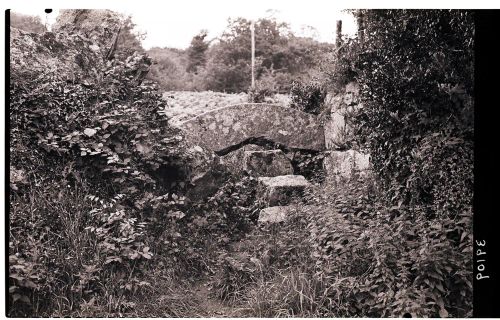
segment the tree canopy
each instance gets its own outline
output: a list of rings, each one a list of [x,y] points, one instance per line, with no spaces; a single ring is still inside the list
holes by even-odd
[[[208,90],[228,92],[246,92],[250,86],[251,62],[251,36],[250,27],[251,21],[243,18],[228,19],[228,24],[221,36],[210,41],[205,40],[207,33],[203,31],[193,37],[190,47],[186,50],[181,50],[169,48],[159,49],[153,49],[158,65],[154,66],[151,77],[158,80],[163,87],[168,90],[181,88],[185,90]],[[319,74],[319,67],[320,63],[333,47],[329,44],[321,43],[309,38],[295,36],[287,24],[273,19],[260,19],[255,22],[256,60],[256,74],[257,86],[266,88],[272,91],[289,92],[293,80],[308,80]],[[175,51],[184,56],[183,60],[187,61],[183,66],[188,74],[184,75],[179,70],[171,74],[166,74],[159,71],[171,63],[171,53],[166,51]],[[179,84],[174,85],[179,78],[183,78],[184,88]]]
[[[28,32],[41,33],[47,31],[47,29],[38,16],[32,16],[19,13],[11,11],[10,14],[10,23],[11,27],[14,27]]]

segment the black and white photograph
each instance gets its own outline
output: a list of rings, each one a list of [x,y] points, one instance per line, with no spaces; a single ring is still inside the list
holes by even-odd
[[[485,224],[477,205],[483,198],[477,189],[478,157],[476,114],[479,89],[476,66],[481,65],[479,34],[485,28],[494,34],[487,42],[498,41],[498,27],[479,27],[485,11],[454,8],[350,8],[348,3],[330,7],[326,1],[188,1],[161,6],[149,1],[128,6],[110,2],[107,8],[83,9],[13,3],[5,13],[5,163],[5,222],[4,233],[5,285],[4,316],[18,318],[58,317],[263,318],[288,317],[311,318],[462,318],[500,315],[482,312],[478,302],[495,311],[490,293],[483,299],[478,289],[498,282],[493,260],[495,248],[488,235],[476,233]]]

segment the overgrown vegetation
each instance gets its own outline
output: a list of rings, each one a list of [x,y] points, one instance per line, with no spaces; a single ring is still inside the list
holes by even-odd
[[[151,283],[145,280],[149,262],[162,247],[162,227],[184,202],[181,182],[189,176],[189,157],[178,133],[167,124],[167,119],[160,114],[165,103],[154,84],[143,80],[151,61],[148,57],[135,52],[130,55],[125,51],[114,52],[117,32],[123,18],[111,11],[68,11],[62,14],[54,33],[30,34],[11,28],[10,124],[11,173],[9,259],[10,316],[66,315],[79,310],[85,305],[101,306],[109,313],[122,312],[131,307],[131,298]],[[172,266],[176,261],[168,256],[163,263]],[[176,177],[166,174],[167,167],[176,172]],[[75,19],[81,23],[83,30],[75,29]]]
[[[342,182],[336,187],[317,190],[309,197],[313,206],[297,205],[287,221],[279,225],[264,226],[253,232],[228,256],[221,260],[223,266],[214,283],[214,294],[225,299],[237,299],[251,309],[250,314],[261,317],[293,316],[320,317],[431,317],[470,316],[471,290],[471,279],[469,270],[466,266],[470,263],[470,246],[466,243],[459,244],[448,236],[451,232],[460,234],[462,227],[450,219],[436,220],[423,219],[425,208],[421,207],[388,208],[381,199],[381,194],[371,181]]]
[[[473,133],[473,44],[474,29],[473,14],[467,11],[441,10],[412,11],[408,10],[361,11],[365,24],[366,40],[355,63],[359,66],[355,78],[361,86],[361,96],[365,106],[354,119],[358,140],[371,153],[374,169],[386,193],[385,203],[407,209],[400,216],[402,224],[412,224],[427,230],[424,234],[429,238],[420,246],[422,252],[436,253],[447,259],[446,263],[437,257],[425,263],[420,261],[421,270],[425,274],[431,277],[430,267],[438,272],[429,281],[428,287],[445,288],[446,308],[440,308],[439,315],[446,316],[445,309],[460,317],[471,311],[472,253]],[[428,291],[418,293],[422,299],[431,299],[441,305]],[[437,306],[420,311],[437,313]],[[411,247],[410,238],[403,245]],[[458,271],[453,274],[445,266]],[[423,275],[414,281],[421,281]]]
[[[359,143],[365,146],[372,156],[375,169],[387,189],[389,198],[394,203],[435,205],[434,210],[449,214],[468,211],[472,197],[473,87],[473,23],[472,14],[464,11],[443,11],[431,10],[421,11],[396,10],[392,11],[362,11],[366,25],[365,31],[367,39],[362,49],[356,44],[350,50],[358,50],[357,58],[353,61],[355,76],[361,87],[361,97],[366,108],[362,108],[354,120]],[[457,187],[452,190],[448,189],[452,185]],[[344,81],[341,77],[334,81]],[[445,186],[448,191],[441,190]]]
[[[11,28],[10,141],[9,316],[196,316],[205,315],[192,282],[209,279],[210,291],[202,291],[204,301],[222,301],[250,316],[351,317],[464,317],[472,315],[472,251],[473,52],[473,14],[463,11],[360,10],[352,13],[363,15],[364,41],[353,39],[336,48],[334,60],[327,67],[330,82],[296,82],[292,89],[294,107],[317,115],[324,110],[325,87],[341,95],[347,83],[358,82],[362,106],[349,114],[355,133],[349,145],[357,145],[372,155],[373,175],[325,183],[321,153],[297,153],[292,160],[294,170],[315,183],[311,191],[291,205],[289,219],[278,224],[256,224],[261,207],[255,177],[229,176],[213,195],[201,199],[189,198],[190,178],[202,163],[165,116],[165,103],[156,85],[145,78],[153,61],[133,45],[130,21],[110,11],[69,10],[63,13],[53,33],[32,34]],[[249,77],[233,78],[246,72],[248,20],[233,21],[219,44],[207,47],[203,32],[193,42],[190,56],[169,50],[173,61],[153,77],[171,72],[201,79],[209,73],[220,90],[247,90]],[[286,33],[286,25],[262,19],[256,27],[266,29],[266,38],[260,39],[260,81],[270,81],[257,89],[282,91],[280,79],[291,67],[310,67],[291,46],[297,39]],[[118,29],[128,30],[122,45],[131,50],[121,50]],[[231,87],[224,87],[220,79],[231,79]],[[163,303],[159,309],[152,301]]]
[[[317,115],[321,113],[322,109],[327,93],[325,88],[317,81],[312,80],[308,83],[303,83],[296,81],[293,82],[290,92],[291,96],[291,102],[290,106],[304,112],[313,114]]]
[[[317,207],[297,206],[295,216],[280,225],[258,231],[243,251],[251,254],[243,259],[264,265],[245,278],[253,280],[244,298],[251,307],[255,315],[264,316],[411,317],[463,317],[472,315],[472,256],[473,117],[473,24],[472,13],[464,11],[361,10],[353,13],[363,15],[365,37],[363,44],[356,39],[343,43],[330,67],[331,88],[341,95],[346,84],[355,80],[361,87],[360,97],[364,106],[351,115],[355,130],[355,142],[371,155],[375,181],[342,181],[330,189],[324,187],[313,194],[312,201]],[[241,255],[237,249],[235,256]]]

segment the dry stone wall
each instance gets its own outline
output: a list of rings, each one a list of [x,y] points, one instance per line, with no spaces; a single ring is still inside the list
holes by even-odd
[[[359,99],[359,87],[357,83],[352,82],[347,84],[343,93],[336,95],[329,99],[330,111],[330,116],[324,125],[325,146],[328,151],[326,152],[323,164],[326,174],[326,182],[338,181],[341,179],[350,179],[365,176],[370,172],[370,156],[356,150],[350,149],[349,140],[352,138],[353,130],[349,122],[350,118],[358,109],[364,107]]]
[[[352,82],[346,86],[344,93],[336,95],[330,98],[329,101],[330,110],[329,119],[325,124],[325,143],[326,149],[331,150],[345,149],[349,140],[353,133],[352,127],[349,124],[349,119],[356,110],[363,107],[358,98],[359,96],[359,87],[356,83]]]

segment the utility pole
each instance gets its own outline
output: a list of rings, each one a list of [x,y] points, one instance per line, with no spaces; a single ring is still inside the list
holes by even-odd
[[[342,20],[337,20],[336,23],[336,45],[337,49],[341,46],[342,42]]]
[[[48,32],[49,31],[48,24],[48,15],[54,10],[50,9],[45,9],[44,12],[46,13],[45,20],[45,28]]]
[[[255,78],[254,74],[255,64],[255,27],[254,20],[252,20],[250,28],[251,30],[251,75],[252,79],[251,80],[251,88],[253,92],[255,89]]]

